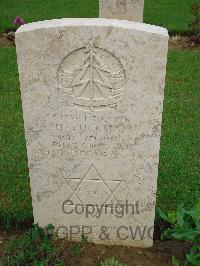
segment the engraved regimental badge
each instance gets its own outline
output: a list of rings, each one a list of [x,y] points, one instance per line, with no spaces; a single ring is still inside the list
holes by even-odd
[[[72,106],[82,106],[92,108],[96,107],[101,108],[108,106],[112,107],[124,100],[126,82],[124,69],[121,63],[117,57],[108,51],[104,49],[95,46],[91,40],[87,46],[73,51],[64,58],[59,67],[57,75],[59,86],[59,91],[66,102]]]

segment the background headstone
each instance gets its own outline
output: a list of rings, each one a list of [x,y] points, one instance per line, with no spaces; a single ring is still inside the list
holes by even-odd
[[[100,18],[118,19],[135,21],[142,22],[143,22],[144,1],[145,0],[99,0],[99,14]]]
[[[102,19],[63,19],[29,24],[20,27],[16,34],[17,54],[28,157],[33,207],[34,221],[42,227],[52,223],[59,234],[74,240],[79,240],[82,234],[88,234],[89,239],[95,243],[118,244],[146,247],[151,246],[153,242],[152,237],[153,232],[158,168],[164,88],[168,45],[168,31],[162,28],[133,22]]]

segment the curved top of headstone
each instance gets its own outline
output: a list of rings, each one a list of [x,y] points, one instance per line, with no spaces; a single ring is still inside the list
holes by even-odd
[[[148,32],[162,35],[168,37],[168,30],[162,27],[151,25],[143,23],[124,20],[111,19],[97,18],[64,18],[62,19],[57,19],[41,21],[31,23],[27,24],[24,25],[19,28],[16,33],[26,32],[41,29],[52,28],[70,26],[101,26],[110,27],[110,26],[122,28],[126,28],[143,32]]]

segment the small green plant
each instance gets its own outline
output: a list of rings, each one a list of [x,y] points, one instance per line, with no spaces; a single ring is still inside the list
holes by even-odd
[[[79,256],[82,251],[82,246],[79,242],[79,244],[76,244],[71,247],[71,252],[73,256]]]
[[[172,266],[180,266],[180,264],[176,257],[173,256],[172,259]]]
[[[65,266],[64,262],[62,261],[57,260],[57,262],[53,265],[58,266]],[[43,266],[43,265],[42,264],[42,266]]]
[[[86,244],[88,243],[88,237],[84,235],[83,236],[82,234],[80,243],[78,243],[72,246],[71,248],[71,252],[73,256],[79,256],[84,249]]]
[[[191,22],[189,23],[189,27],[191,30],[193,34],[194,35],[192,39],[196,44],[200,44],[200,4],[196,3],[193,3],[191,6],[191,13],[193,17]]]
[[[162,239],[171,238],[188,241],[196,242],[200,242],[200,202],[198,205],[194,207],[190,210],[185,209],[183,205],[179,205],[176,212],[167,213],[167,214],[162,211],[161,209],[157,208],[157,210],[161,218],[171,224],[171,228],[169,228],[162,233],[161,237]]]
[[[81,243],[84,245],[88,243],[88,237],[84,235],[82,235],[81,238]]]
[[[194,245],[190,250],[190,251],[187,255],[186,253],[187,262],[186,260],[186,265],[191,264],[197,266],[199,266],[200,264],[200,245]]]
[[[127,266],[121,263],[114,257],[111,258],[109,258],[102,262],[101,261],[101,266]]]
[[[49,232],[54,228],[50,225],[45,230],[35,225],[30,230],[19,237],[14,239],[9,242],[6,248],[6,251],[4,255],[3,265],[31,265],[40,266],[38,265],[44,266],[53,263],[53,265],[61,266],[62,261],[57,260],[53,252],[53,234]]]
[[[186,256],[186,260],[185,265],[195,265],[199,266],[200,264],[200,201],[199,204],[198,204],[189,210],[184,207],[183,205],[179,205],[176,212],[166,213],[164,213],[161,209],[157,208],[157,211],[162,219],[171,224],[171,227],[164,231],[161,236],[161,239],[167,239],[172,238],[180,240],[189,241],[193,243],[194,243],[193,247],[191,248],[189,253]]]

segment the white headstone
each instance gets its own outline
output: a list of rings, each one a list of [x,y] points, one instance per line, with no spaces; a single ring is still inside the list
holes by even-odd
[[[16,34],[17,54],[28,156],[33,207],[34,221],[42,227],[52,223],[61,237],[63,235],[73,240],[79,240],[82,233],[88,235],[88,239],[96,243],[113,244],[147,247],[152,245],[152,241],[156,195],[164,88],[168,45],[168,31],[162,28],[133,22],[102,19],[62,19],[28,24],[20,27]]]
[[[118,19],[135,21],[142,22],[143,22],[144,1],[145,0],[99,0],[99,16],[102,18]]]

